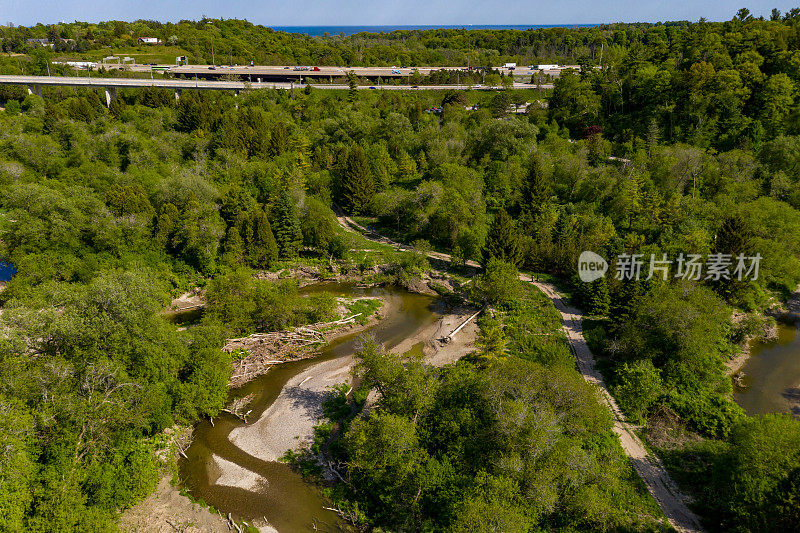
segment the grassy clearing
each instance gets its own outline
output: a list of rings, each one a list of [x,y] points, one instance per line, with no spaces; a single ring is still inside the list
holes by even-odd
[[[506,353],[526,360],[538,362],[547,366],[558,364],[574,368],[574,361],[563,332],[561,318],[550,299],[533,285],[526,282],[519,282],[520,286],[518,297],[505,304],[498,317],[503,324],[503,332],[506,338]]]
[[[382,304],[381,300],[376,298],[365,298],[363,299],[359,299],[347,305],[348,313],[348,317],[359,313],[361,314],[355,320],[360,324],[366,324],[371,318],[380,308]]]
[[[117,56],[121,58],[130,57],[134,58],[138,64],[150,63],[167,64],[174,65],[177,56],[189,55],[183,48],[174,46],[162,46],[143,46],[116,48],[106,48],[94,50],[90,50],[80,53],[57,53],[53,59],[57,61],[99,61],[108,56]]]

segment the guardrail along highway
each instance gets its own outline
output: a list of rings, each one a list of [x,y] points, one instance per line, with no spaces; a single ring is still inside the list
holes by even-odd
[[[137,88],[156,87],[174,90],[176,99],[178,99],[182,90],[227,90],[236,93],[243,90],[274,89],[285,89],[300,88],[304,86],[293,82],[263,82],[187,79],[158,78],[150,79],[104,77],[93,77],[88,76],[73,76],[69,77],[47,76],[0,75],[0,85],[25,85],[29,93],[41,95],[41,86],[57,86],[101,88],[105,91],[107,105],[116,95],[116,90],[122,88]],[[500,89],[500,87],[476,87],[462,84],[458,85],[383,85],[369,86],[359,85],[357,89],[370,90],[445,90],[451,89],[464,90],[473,88],[484,90]],[[348,89],[349,85],[326,83],[311,83],[312,88],[323,89]],[[515,83],[514,88],[518,89],[553,88],[550,84]]]

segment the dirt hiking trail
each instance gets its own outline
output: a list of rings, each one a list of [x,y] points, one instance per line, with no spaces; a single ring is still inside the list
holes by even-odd
[[[610,408],[614,418],[614,431],[619,437],[623,450],[630,460],[634,468],[659,506],[672,527],[681,532],[698,532],[702,531],[698,518],[687,506],[688,498],[682,494],[659,458],[648,452],[640,438],[635,434],[633,426],[627,422],[595,365],[595,359],[583,335],[582,324],[583,315],[581,311],[568,305],[552,284],[534,280],[529,276],[520,274],[520,280],[531,282],[549,298],[561,315],[564,331],[571,349],[576,359],[577,368],[587,382],[598,386],[606,403]],[[339,213],[337,219],[340,225],[348,231],[361,233],[367,239],[394,246],[401,250],[411,249],[406,245],[400,244],[363,227],[348,217]],[[445,261],[451,261],[450,255],[439,252],[428,252],[428,257]],[[477,263],[469,261],[468,266],[479,267]]]

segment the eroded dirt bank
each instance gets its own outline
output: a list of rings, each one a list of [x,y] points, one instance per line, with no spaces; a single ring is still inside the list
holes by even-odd
[[[120,530],[125,533],[174,533],[179,531],[186,533],[215,532],[227,532],[231,530],[227,519],[192,501],[181,494],[179,489],[171,484],[169,476],[165,476],[160,479],[155,492],[122,514],[120,522]]]

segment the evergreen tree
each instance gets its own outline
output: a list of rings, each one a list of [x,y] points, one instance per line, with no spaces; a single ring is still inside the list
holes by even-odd
[[[423,108],[421,102],[416,101],[409,107],[408,112],[408,116],[410,121],[415,129],[418,129],[423,113]]]
[[[484,249],[484,263],[488,263],[490,259],[495,258],[505,262],[511,264],[517,269],[521,263],[523,254],[518,231],[514,222],[502,207],[495,216],[488,233]]]
[[[274,157],[282,154],[287,151],[289,144],[289,132],[287,126],[282,122],[278,122],[273,125],[269,143],[269,153]]]
[[[350,102],[355,102],[358,98],[358,88],[357,77],[353,71],[349,71],[347,74],[348,84],[349,87],[348,98]]]
[[[222,250],[223,262],[234,268],[241,266],[244,258],[244,243],[238,228],[234,226],[228,228]]]
[[[257,268],[269,268],[278,257],[278,247],[269,221],[263,210],[258,209],[254,214],[251,220],[251,226],[250,231],[251,239],[248,245],[248,258],[252,267]]]
[[[165,248],[169,251],[173,251],[173,245],[172,238],[176,230],[180,218],[180,214],[174,204],[167,203],[162,206],[160,215],[157,217],[154,240],[160,246]]]
[[[587,310],[590,314],[602,316],[608,314],[610,305],[610,295],[607,282],[605,277],[601,277],[588,285],[588,294],[587,303],[588,307]]]
[[[181,96],[177,104],[176,121],[176,129],[185,132],[191,132],[197,129],[203,129],[209,131],[214,131],[222,117],[222,110],[218,102],[213,101],[212,96],[203,93],[203,91],[184,91]]]
[[[251,211],[246,213],[244,212],[239,213],[235,219],[233,225],[237,227],[245,245],[245,254],[248,262],[251,263],[255,260],[253,256],[255,248],[252,243],[254,242],[253,234],[254,235],[255,218],[259,209],[258,206]]]
[[[375,143],[365,150],[375,184],[376,192],[385,190],[389,186],[393,174],[396,168],[394,161],[388,151],[385,143]]]
[[[615,280],[608,312],[610,329],[613,333],[617,333],[623,326],[631,320],[635,309],[647,291],[646,282],[641,280],[629,279],[623,280]]]
[[[606,145],[602,135],[602,129],[598,126],[591,126],[586,129],[586,136],[588,152],[587,159],[590,165],[597,166],[604,164],[607,158]]]
[[[249,157],[259,156],[268,151],[268,141],[270,133],[268,126],[268,121],[266,113],[262,110],[254,107],[246,107],[241,110],[235,115],[236,119],[235,125],[238,130],[238,136],[241,140],[242,148],[243,153]]]
[[[753,256],[753,234],[744,218],[737,214],[731,214],[724,219],[717,235],[714,248],[716,253],[730,254],[732,264],[730,268],[730,279],[722,279],[711,283],[717,292],[730,301],[741,301],[748,292],[749,283],[744,279],[738,280],[734,272],[738,262],[736,256],[743,255],[747,257]]]
[[[530,219],[535,220],[550,200],[552,194],[550,184],[545,174],[545,170],[541,155],[537,153],[533,156],[526,179],[523,185],[521,212],[529,214]]]
[[[490,359],[504,356],[506,352],[507,340],[501,321],[487,313],[482,316],[479,320],[480,328],[476,344],[480,349],[479,355],[483,359]]]
[[[232,187],[226,192],[222,198],[219,210],[220,214],[227,224],[233,225],[238,223],[241,229],[243,221],[242,217],[246,217],[246,213],[256,209],[256,202],[252,195],[240,187]]]
[[[751,254],[753,246],[752,241],[753,236],[745,220],[738,214],[728,215],[724,220],[717,235],[715,246],[716,251],[731,254],[735,256],[742,253],[746,255]]]
[[[646,139],[648,156],[652,157],[656,147],[657,147],[660,135],[659,134],[659,126],[658,122],[656,118],[652,118],[649,123],[647,133]]]
[[[120,118],[122,114],[125,110],[127,106],[125,102],[119,98],[112,98],[109,107],[109,112],[112,116],[116,118]]]
[[[413,177],[417,174],[417,165],[413,158],[412,159],[406,151],[402,151],[399,158],[398,169],[399,175],[401,179]]]
[[[304,172],[308,171],[311,166],[311,161],[312,155],[310,147],[311,145],[310,141],[304,134],[298,134],[292,138],[290,144],[292,150],[295,154],[295,161],[297,168]]]
[[[553,240],[553,267],[554,271],[562,275],[568,275],[574,271],[577,259],[580,252],[578,248],[578,243],[573,225],[572,216],[565,210],[561,210],[555,224],[552,236]]]
[[[498,117],[502,117],[507,115],[510,107],[513,103],[510,94],[506,91],[499,91],[494,97],[491,102],[491,108],[493,116]]]
[[[152,216],[153,209],[145,191],[138,183],[130,186],[123,186],[117,185],[106,191],[105,200],[110,210],[117,216],[124,216],[143,213]]]
[[[466,265],[466,260],[464,256],[464,252],[461,247],[457,240],[453,245],[451,252],[451,261],[450,265],[451,269],[457,272],[463,271]]]
[[[375,185],[364,150],[359,145],[354,145],[348,152],[340,180],[340,200],[344,208],[352,214],[363,214],[369,212],[375,192]]]
[[[292,258],[297,257],[302,241],[302,232],[299,218],[296,207],[288,191],[284,191],[279,197],[276,203],[273,207],[273,219],[275,223],[275,236],[277,243],[280,256],[286,258]]]
[[[425,172],[428,168],[428,164],[426,156],[424,151],[420,151],[416,161],[416,166],[420,172]]]

